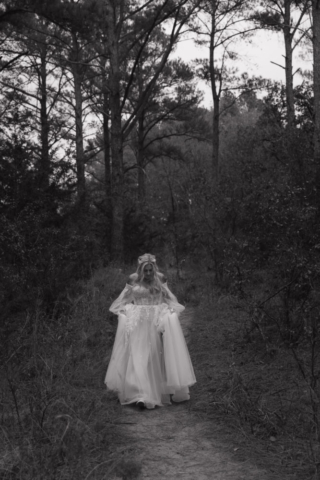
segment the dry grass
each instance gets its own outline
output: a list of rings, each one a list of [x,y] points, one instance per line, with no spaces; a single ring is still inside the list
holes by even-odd
[[[122,412],[115,395],[106,392],[103,382],[113,343],[117,320],[107,311],[111,302],[120,292],[129,272],[113,268],[98,270],[75,297],[69,299],[71,307],[69,314],[55,319],[42,315],[40,308],[26,319],[18,331],[12,333],[6,361],[1,371],[1,409],[0,478],[4,480],[71,479],[97,480],[118,478],[137,479],[142,466],[134,460],[131,446],[117,428]],[[240,461],[252,460],[270,471],[275,479],[314,479],[315,461],[319,453],[313,440],[309,398],[288,351],[276,349],[267,351],[262,341],[248,333],[250,319],[243,302],[230,295],[217,295],[212,277],[193,274],[178,281],[174,272],[169,272],[169,284],[180,301],[194,306],[195,315],[190,334],[191,343],[190,348],[198,382],[192,390],[192,398],[188,408],[202,419],[212,420],[213,432]]]
[[[116,323],[108,311],[111,300],[119,293],[125,282],[127,273],[117,269],[103,269],[96,272],[88,283],[83,285],[81,292],[76,298],[70,298],[72,312],[58,319],[52,319],[42,315],[39,308],[34,316],[29,316],[19,332],[12,333],[8,350],[9,355],[1,372],[1,417],[0,478],[4,480],[69,479],[87,479],[136,478],[141,467],[131,459],[130,447],[117,431],[117,424],[121,415],[121,409],[117,402],[116,396],[107,392],[103,382],[114,338]]]
[[[312,430],[312,414],[307,389],[297,370],[297,366],[287,349],[268,351],[262,341],[247,334],[251,324],[244,302],[231,295],[218,295],[213,288],[206,300],[196,310],[195,319],[192,328],[191,353],[196,369],[198,383],[193,389],[192,411],[204,418],[213,420],[212,424],[226,442],[233,445],[232,449],[241,460],[252,458],[256,463],[267,468],[279,479],[289,478],[306,479],[318,478],[316,472],[316,462],[319,454]],[[202,284],[207,283],[203,277],[198,283],[199,296],[205,291]]]

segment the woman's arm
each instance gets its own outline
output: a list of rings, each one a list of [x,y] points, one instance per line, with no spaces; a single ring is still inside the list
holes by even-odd
[[[130,275],[127,280],[127,284],[132,286],[135,282],[136,283],[138,276],[136,273],[134,273]]]
[[[163,284],[167,282],[166,276],[163,274],[159,272],[158,275],[160,280]]]
[[[179,314],[180,313],[185,309],[185,307],[179,303],[177,299],[173,293],[172,293],[168,287],[167,283],[166,282],[162,284],[163,298],[164,302],[170,307],[170,309]]]
[[[109,309],[111,312],[117,315],[120,313],[124,313],[125,311],[125,306],[133,301],[132,285],[131,285],[127,283],[125,287],[119,296],[111,305]]]

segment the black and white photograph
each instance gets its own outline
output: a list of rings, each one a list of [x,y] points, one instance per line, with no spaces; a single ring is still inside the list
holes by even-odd
[[[0,480],[320,480],[320,0],[0,0]]]

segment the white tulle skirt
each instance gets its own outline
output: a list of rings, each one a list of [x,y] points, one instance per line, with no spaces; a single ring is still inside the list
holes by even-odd
[[[177,314],[171,311],[167,304],[155,305],[141,305],[127,304],[124,313],[118,314],[118,326],[111,358],[105,380],[107,388],[117,392],[121,404],[128,404],[140,401],[144,402],[147,408],[152,408],[166,404],[170,404],[170,395],[172,395],[172,400],[177,402],[190,399],[189,386],[193,385],[196,381],[190,357]]]

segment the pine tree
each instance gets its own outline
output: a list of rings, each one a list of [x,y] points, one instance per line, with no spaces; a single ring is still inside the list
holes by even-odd
[[[310,5],[308,1],[286,0],[279,1],[277,0],[265,0],[251,17],[257,24],[263,28],[284,33],[283,34],[285,49],[285,66],[278,65],[285,70],[286,88],[286,95],[287,113],[286,118],[288,126],[291,127],[295,124],[295,112],[294,97],[293,78],[299,69],[293,72],[293,54],[295,50],[301,43],[304,38],[307,34],[309,29],[303,27],[304,20],[309,11]]]

